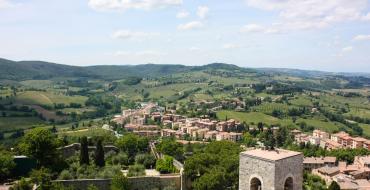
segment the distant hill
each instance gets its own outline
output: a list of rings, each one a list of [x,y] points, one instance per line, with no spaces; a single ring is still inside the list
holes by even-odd
[[[130,77],[155,77],[194,71],[203,71],[207,70],[210,71],[215,70],[225,72],[225,71],[232,72],[258,72],[274,74],[279,73],[302,77],[314,77],[332,75],[338,75],[338,73],[334,73],[318,71],[310,71],[294,69],[283,69],[267,68],[255,69],[245,68],[230,64],[220,63],[216,63],[200,66],[168,65],[154,64],[132,65],[105,65],[81,67],[53,63],[40,61],[13,61],[0,58],[0,80],[12,80],[17,81],[35,79],[50,79],[56,77],[78,77],[97,78],[109,80],[120,79]],[[355,73],[350,74],[340,73],[341,75],[361,75]],[[370,76],[366,75],[360,74],[363,76]]]
[[[211,70],[246,71],[247,69],[239,67],[235,65],[217,63],[201,66],[168,65],[154,64],[132,65],[105,65],[81,67],[77,66],[72,66],[40,61],[20,61],[18,62],[4,59],[0,59],[0,79],[5,80],[15,80],[44,79],[48,79],[56,77],[81,77],[109,79],[118,79],[135,76],[138,77],[155,77],[187,72],[192,71]]]
[[[15,80],[39,79],[44,79],[56,77],[65,77],[82,76],[80,77],[87,76],[93,76],[87,71],[81,70],[79,67],[73,66],[64,65],[52,63],[39,61],[22,61],[18,62],[4,59],[0,59],[0,79]]]

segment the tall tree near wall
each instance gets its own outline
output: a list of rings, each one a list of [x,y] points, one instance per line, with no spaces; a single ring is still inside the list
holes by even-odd
[[[80,144],[81,142],[80,157],[80,165],[85,165],[83,164],[89,165],[89,160],[88,145],[88,141],[86,136],[82,136]]]
[[[102,143],[102,139],[98,139],[96,146],[95,155],[95,165],[100,167],[104,167],[105,166],[104,153],[104,149]]]

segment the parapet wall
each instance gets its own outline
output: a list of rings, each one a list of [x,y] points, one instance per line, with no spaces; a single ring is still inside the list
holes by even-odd
[[[172,187],[172,188],[177,190],[181,190],[181,176],[179,175],[169,175],[167,176],[163,176],[153,177],[149,176],[139,177],[128,177],[129,181],[132,190],[157,190],[162,189],[166,187]],[[111,179],[78,179],[74,180],[55,180],[54,183],[59,183],[65,186],[73,186],[79,189],[80,190],[87,190],[87,189],[89,185],[93,185],[97,187],[101,190],[110,190]]]

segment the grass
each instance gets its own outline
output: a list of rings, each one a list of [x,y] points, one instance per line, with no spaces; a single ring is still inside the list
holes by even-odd
[[[92,107],[90,108],[91,107],[87,107],[85,108],[67,108],[61,109],[62,112],[68,114],[74,112],[78,114],[82,114],[84,112],[91,112],[96,110],[96,109]]]
[[[49,80],[28,80],[20,82],[20,83],[26,87],[40,89],[46,89],[50,87],[52,87],[53,83],[53,81]]]
[[[45,124],[43,123],[45,122],[36,117],[0,117],[0,132],[9,131],[14,131],[18,129],[26,129],[30,128],[35,125]]]
[[[58,135],[60,137],[68,137],[66,138],[73,142],[77,142],[79,138],[83,136],[92,137],[99,137],[103,138],[105,142],[114,142],[114,141],[116,138],[113,133],[114,132],[108,131],[103,129],[98,127],[99,128],[90,128],[80,129],[76,129],[73,131],[69,131],[59,132]]]
[[[370,110],[368,109],[355,108],[351,108],[350,110],[351,111],[343,115],[350,116],[350,115],[357,116],[362,118],[366,118],[370,119]]]
[[[298,118],[297,123],[302,122],[302,121],[307,123],[307,125],[312,126],[318,129],[326,131],[331,133],[335,131],[337,131],[341,128],[340,127],[348,128],[346,126],[340,123],[334,122],[329,122],[323,121],[317,118],[312,118],[314,119],[299,119]]]
[[[5,98],[6,96],[10,96],[11,94],[11,90],[8,88],[4,89],[1,89],[0,92],[0,97]]]
[[[370,138],[370,125],[368,124],[359,124],[359,126],[363,129],[363,133],[366,137]]]
[[[312,102],[311,101],[308,97],[304,95],[299,95],[301,96],[296,97],[293,99],[289,101],[292,105],[301,106],[312,106]]]
[[[268,113],[266,114],[271,114],[273,110],[278,110],[283,112],[286,113],[288,112],[289,108],[293,107],[291,106],[286,105],[288,104],[276,103],[262,103],[264,104],[254,107],[253,109],[257,110],[259,112]]]
[[[257,112],[247,112],[249,113],[243,112],[239,112],[224,110],[217,112],[217,118],[219,118],[221,120],[225,120],[226,116],[227,116],[228,119],[233,119],[237,120],[241,122],[252,123],[252,122],[256,124],[259,122],[261,122],[265,123],[269,125],[275,124],[288,125],[292,124],[292,121],[288,120],[284,120],[267,115],[263,113]]]
[[[62,104],[78,103],[83,105],[87,99],[87,97],[81,96],[67,96],[60,93],[59,94],[51,92],[33,91],[27,91],[25,92],[19,93],[15,98],[16,102],[28,105],[43,105],[52,106],[54,103],[59,104],[64,103]]]

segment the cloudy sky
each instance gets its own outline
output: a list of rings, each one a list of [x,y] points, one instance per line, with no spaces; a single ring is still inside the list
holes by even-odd
[[[73,65],[132,64],[143,64],[147,63],[168,64],[202,65],[214,62],[222,62],[247,67],[271,67],[309,69],[332,71],[345,71],[370,72],[370,0],[0,0],[0,57],[15,60],[41,60]]]

